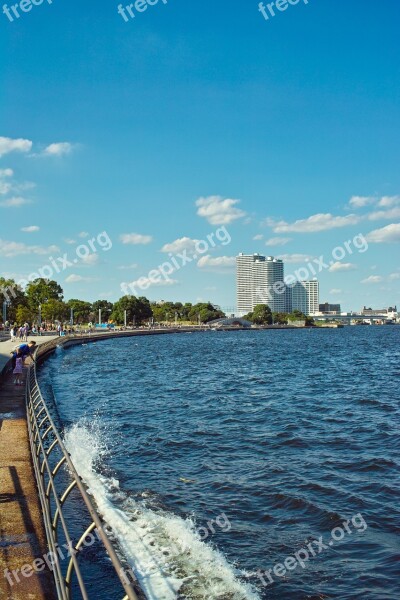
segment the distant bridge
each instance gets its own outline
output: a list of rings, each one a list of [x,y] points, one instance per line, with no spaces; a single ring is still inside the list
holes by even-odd
[[[371,315],[355,314],[350,315],[321,315],[311,317],[316,321],[332,321],[332,320],[344,322],[359,321],[393,321],[393,318],[386,315]]]

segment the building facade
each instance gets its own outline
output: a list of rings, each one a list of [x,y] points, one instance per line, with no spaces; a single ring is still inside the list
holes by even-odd
[[[236,259],[237,273],[237,310],[239,315],[243,315],[254,310],[255,306],[259,304],[267,304],[273,312],[284,312],[286,308],[286,297],[284,281],[284,265],[283,261],[270,256],[268,257],[258,254],[247,255],[243,254],[239,254]]]

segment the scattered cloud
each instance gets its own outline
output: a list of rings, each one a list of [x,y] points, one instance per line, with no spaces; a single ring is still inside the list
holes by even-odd
[[[126,285],[136,288],[137,285],[141,290],[149,289],[147,288],[152,287],[157,287],[172,286],[178,284],[178,280],[170,278],[166,279],[161,278],[160,280],[151,279],[146,277],[142,277]]]
[[[388,279],[391,281],[397,280],[400,279],[400,273],[393,273],[389,275]]]
[[[6,208],[17,208],[30,203],[32,201],[22,197],[12,197],[7,199],[0,202],[0,206]]]
[[[342,290],[340,289],[334,288],[329,291],[329,294],[334,295],[342,294]]]
[[[64,240],[66,244],[72,245],[77,243],[76,240],[69,238],[65,238]]]
[[[86,277],[81,276],[76,274],[70,274],[70,275],[66,277],[65,282],[68,283],[76,283],[86,281],[91,281],[91,279]]]
[[[18,152],[29,152],[32,147],[32,141],[25,139],[21,138],[15,139],[0,136],[0,157],[11,152],[17,151]]]
[[[372,275],[362,280],[361,283],[366,284],[375,284],[379,283],[383,281],[383,277],[376,275]]]
[[[400,196],[384,196],[379,200],[377,204],[379,207],[388,208],[395,206],[400,204]]]
[[[334,262],[329,268],[330,273],[331,272],[346,271],[351,271],[357,269],[357,265],[350,263],[344,263],[337,261],[338,262]]]
[[[172,242],[164,245],[161,250],[162,252],[175,254],[180,253],[186,250],[188,252],[193,252],[195,249],[195,247],[199,240],[188,238],[190,237],[183,237]]]
[[[265,243],[266,246],[283,246],[290,242],[292,238],[280,237],[275,237],[268,239]]]
[[[81,231],[78,235],[79,238],[85,238],[89,236],[89,233],[85,231]]]
[[[293,254],[288,254],[280,255],[278,258],[282,259],[285,263],[289,263],[294,264],[308,262],[313,259],[313,257],[309,255],[297,253]]]
[[[68,142],[61,142],[57,143],[53,143],[47,146],[43,151],[42,156],[55,156],[60,157],[71,153],[73,149],[73,145]]]
[[[29,233],[36,232],[40,230],[40,228],[39,226],[31,225],[32,226],[23,227],[22,226],[21,231]]]
[[[334,216],[329,213],[320,213],[311,216],[305,219],[298,220],[293,223],[289,223],[282,221],[277,222],[272,219],[266,219],[266,225],[272,227],[275,233],[314,233],[357,224],[361,219],[358,215],[352,214],[345,216]]]
[[[32,254],[39,255],[47,255],[52,254],[56,252],[60,252],[60,250],[57,246],[53,245],[48,247],[36,246],[30,246],[23,243],[8,241],[0,239],[0,256],[8,258],[24,255]]]
[[[198,260],[197,266],[202,269],[213,270],[220,270],[231,269],[235,267],[236,261],[236,257],[231,257],[225,256],[212,258],[210,255],[205,255]]]
[[[100,259],[99,255],[95,253],[93,253],[86,256],[81,259],[80,264],[87,266],[93,266],[99,263]]]
[[[373,204],[377,201],[375,197],[361,196],[353,196],[350,200],[348,205],[352,208],[362,208],[369,205]]]
[[[246,212],[236,207],[240,202],[240,200],[224,198],[222,196],[214,195],[216,196],[200,197],[196,202],[196,206],[198,207],[197,214],[198,215],[207,219],[210,224],[215,225],[226,225],[231,223],[246,216]]]
[[[120,239],[123,244],[138,245],[145,245],[151,243],[153,239],[153,237],[148,235],[143,235],[135,233],[131,233],[129,234],[122,234],[120,235]]]
[[[400,218],[400,206],[398,207],[394,206],[394,207],[387,209],[389,210],[384,210],[376,211],[372,212],[367,215],[367,219],[371,221],[377,220],[394,219]]]
[[[263,239],[263,235],[262,234],[258,234],[254,236],[253,239],[255,241],[261,240]]]
[[[137,263],[133,263],[129,265],[122,265],[117,267],[119,271],[120,270],[132,270],[138,268],[138,264]]]
[[[2,195],[7,194],[11,191],[12,187],[12,183],[8,181],[5,181],[5,179],[13,176],[13,170],[8,168],[6,169],[0,169],[0,194]]]
[[[400,223],[395,223],[386,226],[382,228],[371,231],[366,237],[367,241],[371,243],[393,243],[400,242]]]

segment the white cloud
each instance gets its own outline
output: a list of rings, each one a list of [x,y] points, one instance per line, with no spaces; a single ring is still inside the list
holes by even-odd
[[[394,219],[400,218],[400,207],[395,206],[387,210],[375,211],[367,215],[368,220],[373,221],[375,220]]]
[[[199,268],[211,270],[231,269],[235,266],[236,262],[236,257],[231,257],[225,256],[212,258],[210,255],[205,255],[199,259],[197,265]]]
[[[199,240],[188,238],[190,237],[183,237],[163,246],[161,250],[162,252],[175,254],[180,253],[186,250],[188,252],[195,252],[195,247]]]
[[[66,244],[72,245],[76,243],[76,240],[69,238],[65,238],[64,240]]]
[[[32,141],[25,139],[20,138],[16,139],[12,139],[7,137],[0,137],[0,157],[6,154],[14,151],[23,152],[29,152],[32,147]]]
[[[291,224],[284,221],[276,222],[271,219],[267,219],[266,224],[271,227],[275,233],[287,233],[291,232],[298,233],[311,233],[325,231],[333,229],[357,224],[361,219],[359,216],[352,214],[345,216],[334,216],[329,213],[321,213],[319,214],[313,215],[305,219],[298,220]]]
[[[261,240],[263,239],[263,235],[262,234],[258,234],[254,236],[253,239],[254,240],[256,241]]]
[[[309,255],[297,253],[293,254],[288,254],[280,255],[278,258],[283,260],[285,263],[289,263],[294,264],[307,262],[312,261],[313,257]]]
[[[215,196],[201,197],[196,201],[196,206],[198,207],[197,214],[198,215],[207,219],[210,224],[215,225],[225,225],[230,224],[236,220],[245,217],[246,213],[235,205],[240,204],[240,200],[224,198],[220,196],[216,195]]]
[[[151,243],[153,239],[152,236],[147,235],[143,235],[135,233],[131,233],[129,234],[122,234],[120,235],[120,239],[123,244],[140,245],[145,245]]]
[[[371,243],[391,243],[400,242],[400,223],[394,223],[386,226],[382,228],[371,231],[366,237],[367,241]]]
[[[120,270],[132,270],[138,268],[138,264],[137,263],[133,263],[129,265],[122,265],[117,267],[119,271]]]
[[[393,273],[389,275],[388,279],[391,281],[397,280],[400,279],[400,273]]]
[[[85,281],[90,281],[90,278],[86,278],[82,276],[74,274],[72,274],[67,277],[66,276],[65,282],[68,283],[75,283]]]
[[[287,244],[287,243],[291,241],[291,238],[279,237],[275,237],[268,239],[265,243],[266,246],[283,246]]]
[[[99,263],[100,258],[98,254],[94,253],[86,256],[81,259],[81,264],[88,266],[93,266]]]
[[[378,205],[379,207],[388,208],[395,206],[400,204],[400,196],[384,196],[379,200]]]
[[[70,154],[73,148],[72,144],[68,142],[62,142],[58,143],[53,143],[49,145],[44,149],[43,154],[45,156],[62,156],[68,154]]]
[[[23,227],[22,226],[21,231],[30,233],[39,231],[41,227],[33,225],[31,226]]]
[[[60,249],[56,246],[53,245],[48,247],[34,246],[29,246],[23,243],[8,241],[0,239],[0,256],[7,257],[7,258],[14,257],[22,255],[34,254],[39,255],[47,255],[52,254],[56,252],[60,252]]]
[[[4,181],[5,179],[13,176],[13,172],[12,169],[6,168],[8,169],[0,169],[0,194],[4,195],[10,192],[12,188],[12,184],[8,181]]]
[[[329,294],[334,295],[342,294],[342,290],[340,289],[334,288],[330,290]]]
[[[367,278],[362,280],[361,283],[366,284],[375,284],[379,283],[383,281],[383,278],[384,277],[371,275]]]
[[[79,233],[78,236],[78,237],[83,238],[85,238],[89,236],[89,233],[85,231],[83,231]]]
[[[139,290],[145,290],[151,287],[157,287],[172,286],[178,284],[178,280],[170,278],[167,279],[161,278],[159,280],[151,279],[146,277],[142,277],[126,285],[128,285],[132,289],[137,287],[139,293]],[[122,284],[123,286],[126,284]]]
[[[347,271],[349,271],[357,269],[357,265],[350,263],[344,263],[337,261],[330,266],[329,269],[330,272]]]
[[[375,203],[377,198],[373,197],[357,196],[353,196],[350,200],[348,205],[352,208],[361,208]]]
[[[22,197],[12,197],[0,202],[0,206],[2,207],[9,208],[16,208],[31,203],[31,200],[26,199]]]

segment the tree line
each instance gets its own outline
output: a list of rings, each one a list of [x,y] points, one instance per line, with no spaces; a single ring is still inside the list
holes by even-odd
[[[120,325],[124,324],[126,315],[127,325],[141,325],[150,321],[159,322],[180,322],[205,323],[226,316],[221,310],[210,302],[196,304],[176,302],[154,303],[144,297],[124,296],[114,303],[104,300],[98,300],[92,303],[78,299],[71,299],[64,302],[64,293],[62,288],[56,281],[39,278],[29,283],[24,290],[18,287],[14,280],[0,277],[0,301],[2,308],[5,302],[7,306],[7,322],[15,324],[22,324],[26,322],[33,324],[41,322],[53,323],[57,322],[64,323],[85,324],[89,322],[96,323],[101,309],[102,322]]]

